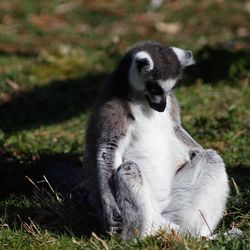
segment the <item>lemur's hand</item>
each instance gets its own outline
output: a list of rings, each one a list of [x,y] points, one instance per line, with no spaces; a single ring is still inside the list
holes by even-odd
[[[121,233],[122,229],[122,220],[121,213],[114,198],[113,199],[113,195],[112,198],[110,197],[106,200],[104,209],[104,213],[105,227],[106,232],[113,234],[117,234]]]
[[[189,152],[189,157],[191,161],[197,156],[200,154],[201,154],[202,150],[203,151],[205,150],[197,149],[191,149]]]

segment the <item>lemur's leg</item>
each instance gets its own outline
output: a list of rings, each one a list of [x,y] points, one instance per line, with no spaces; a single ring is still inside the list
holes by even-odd
[[[171,203],[165,210],[163,213],[167,219],[175,223],[180,226],[180,232],[188,232],[195,236],[207,236],[211,234],[222,216],[229,190],[227,178],[223,161],[219,155],[213,150],[203,150],[195,154],[192,151],[190,161],[186,163],[182,169],[177,173],[174,179],[171,194]]]
[[[114,179],[114,186],[116,201],[121,212],[123,229],[122,234],[122,239],[129,239],[135,236],[144,236],[148,234],[152,233],[161,227],[161,225],[164,225],[165,219],[161,216],[160,212],[157,208],[152,202],[150,198],[150,194],[148,191],[142,176],[139,166],[135,162],[129,161],[120,165],[115,174]]]

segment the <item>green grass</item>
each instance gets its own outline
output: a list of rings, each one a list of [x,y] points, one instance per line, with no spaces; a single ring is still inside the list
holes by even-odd
[[[75,0],[68,1],[58,0],[49,1],[23,0],[0,1],[0,196],[0,249],[141,249],[250,249],[250,202],[249,198],[250,184],[250,62],[249,5],[248,1],[198,1],[187,0],[167,1],[156,11],[148,11],[149,1],[111,1],[105,2],[98,0],[85,1]],[[91,235],[91,231],[99,232],[95,217],[88,209],[80,207],[67,195],[60,202],[51,190],[47,192],[42,189],[49,186],[45,183],[36,183],[46,175],[49,179],[51,172],[70,171],[71,167],[79,170],[82,161],[85,128],[91,107],[102,81],[115,66],[128,47],[141,40],[155,40],[163,43],[193,50],[197,64],[186,70],[184,79],[178,84],[175,91],[181,106],[183,126],[205,147],[216,149],[224,158],[229,175],[231,188],[231,195],[224,218],[218,228],[219,237],[215,240],[197,239],[159,232],[156,236],[124,242],[114,237],[106,237]],[[234,239],[222,234],[232,227],[239,227],[244,233],[242,237]],[[41,189],[41,193],[33,192],[34,187],[24,176],[29,175]],[[50,182],[54,188],[58,179],[50,178]]]

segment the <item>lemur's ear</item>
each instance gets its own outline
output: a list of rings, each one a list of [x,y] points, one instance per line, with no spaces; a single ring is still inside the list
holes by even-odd
[[[135,56],[135,61],[137,68],[139,72],[150,72],[153,68],[154,66],[153,61],[151,57],[148,53],[144,51],[142,51],[138,52]]]
[[[195,63],[195,60],[193,59],[193,55],[191,51],[187,50],[184,50],[179,48],[173,47],[171,47],[174,52],[176,55],[183,68],[193,64]]]

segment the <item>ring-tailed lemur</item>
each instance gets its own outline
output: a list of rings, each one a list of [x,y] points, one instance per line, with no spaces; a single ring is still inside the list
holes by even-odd
[[[169,47],[155,42],[143,42],[136,45],[128,51],[112,74],[107,78],[101,91],[88,125],[84,161],[84,180],[90,202],[100,213],[105,230],[109,232],[120,232],[124,239],[130,238],[137,234],[143,236],[153,233],[160,228],[171,229],[197,236],[208,236],[215,228],[223,214],[229,190],[227,177],[223,161],[219,155],[213,150],[205,150],[182,128],[177,100],[171,91],[181,74],[183,68],[194,63],[192,52],[173,47]]]

